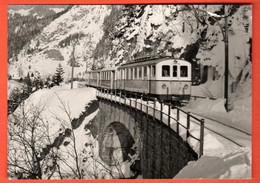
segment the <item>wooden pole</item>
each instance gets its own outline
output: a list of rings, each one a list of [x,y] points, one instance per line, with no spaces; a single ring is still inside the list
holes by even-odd
[[[227,5],[224,5],[225,13],[225,35],[224,39],[225,45],[225,78],[224,93],[224,97],[226,100],[225,107],[228,112],[229,110],[229,99],[228,92],[229,94],[228,89],[229,91],[228,86],[229,80],[228,82],[229,74],[229,52],[228,41],[229,43],[228,38],[228,9]]]
[[[71,78],[71,89],[73,89],[73,84],[74,70],[75,57],[74,54],[75,49],[75,45],[74,43],[72,52],[71,65],[72,69]]]

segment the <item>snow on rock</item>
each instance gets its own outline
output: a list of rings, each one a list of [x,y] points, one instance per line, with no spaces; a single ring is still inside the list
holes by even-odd
[[[22,83],[12,80],[8,80],[8,99],[12,91],[13,90],[18,89],[18,90],[22,89],[25,85]]]
[[[225,155],[221,156],[202,156],[199,160],[195,161],[189,162],[187,166],[180,171],[174,178],[175,179],[250,179],[251,177],[251,149],[247,148],[243,148],[233,152],[227,152]]]
[[[27,9],[13,10],[8,10],[8,13],[12,14],[12,15],[16,13],[20,14],[22,16],[27,16],[31,13],[29,12],[34,8],[29,8],[31,9]]]
[[[49,9],[55,11],[55,13],[58,13],[64,10],[64,8],[51,8]]]

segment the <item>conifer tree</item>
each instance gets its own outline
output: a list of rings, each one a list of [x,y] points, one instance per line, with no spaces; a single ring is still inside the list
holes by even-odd
[[[56,73],[55,73],[53,82],[57,85],[60,85],[61,81],[62,83],[64,79],[63,75],[64,73],[63,68],[60,63],[56,69]]]
[[[30,76],[30,74],[29,71],[25,79],[25,82],[29,91],[31,91],[32,87],[32,82]]]

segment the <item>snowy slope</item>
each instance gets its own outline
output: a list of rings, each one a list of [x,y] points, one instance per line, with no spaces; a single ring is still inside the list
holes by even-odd
[[[94,6],[87,5],[83,6],[75,6],[69,11],[53,21],[46,27],[43,30],[29,45],[22,50],[18,56],[18,61],[11,64],[8,69],[10,75],[18,77],[25,77],[28,72],[33,72],[37,71],[44,77],[54,74],[55,70],[60,62],[65,71],[65,78],[70,78],[71,67],[68,64],[72,54],[72,44],[62,48],[59,46],[59,42],[75,34],[79,34],[84,35],[80,39],[75,47],[75,57],[80,66],[75,68],[75,77],[79,72],[82,76],[86,68],[86,62],[88,62],[91,48],[94,47],[103,34],[102,26],[104,18],[109,12],[108,6]],[[27,50],[31,49],[36,50],[31,54],[27,54]],[[22,75],[18,70],[23,70]]]

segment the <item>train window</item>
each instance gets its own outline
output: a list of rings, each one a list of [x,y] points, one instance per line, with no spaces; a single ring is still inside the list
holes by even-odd
[[[152,77],[155,77],[156,73],[156,66],[152,66]]]
[[[134,79],[137,79],[137,68],[134,68]]]
[[[139,79],[142,79],[142,67],[139,67]]]
[[[177,77],[177,66],[175,66],[177,65],[173,66],[173,77]]]
[[[163,65],[162,68],[162,77],[170,77],[170,66],[168,65]]]
[[[145,65],[144,70],[144,77],[147,77],[147,67]]]
[[[188,67],[186,66],[181,66],[180,68],[181,72],[180,70],[181,74],[180,76],[183,77],[188,77]]]

